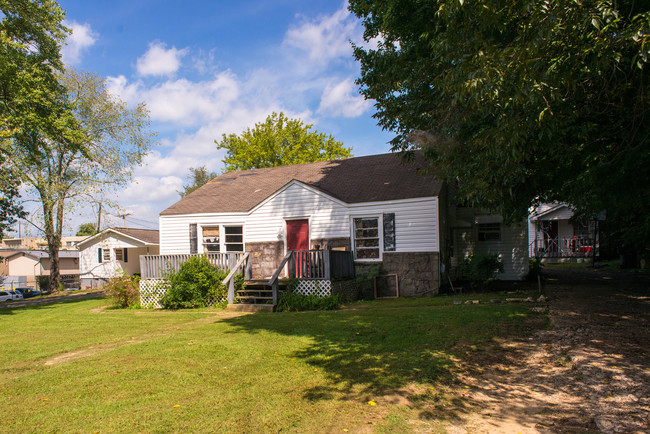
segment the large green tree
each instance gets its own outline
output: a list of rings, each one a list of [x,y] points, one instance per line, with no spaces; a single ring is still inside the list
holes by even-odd
[[[313,130],[311,124],[306,125],[299,119],[289,119],[282,112],[278,114],[274,112],[263,122],[255,124],[255,128],[246,130],[239,135],[232,134],[223,136],[220,142],[215,141],[218,149],[225,149],[227,153],[224,162],[226,171],[242,170],[331,160],[351,157],[351,148],[345,148],[341,142],[336,140],[330,135]]]
[[[134,167],[140,165],[144,156],[153,144],[152,139],[155,133],[149,130],[148,112],[144,104],[131,108],[107,91],[105,80],[93,74],[69,70],[58,77],[66,90],[66,101],[72,107],[75,119],[81,127],[82,137],[52,136],[37,130],[25,130],[14,135],[15,146],[6,155],[6,161],[18,173],[23,184],[28,185],[40,202],[43,220],[42,230],[47,240],[50,259],[50,288],[57,289],[59,280],[58,252],[60,248],[65,212],[76,200],[86,204],[90,197],[101,195],[124,186],[130,180]]]
[[[183,190],[178,192],[182,198],[191,193],[208,182],[212,179],[218,176],[218,173],[209,171],[206,166],[202,166],[195,168],[190,168],[190,174],[188,175],[188,179],[189,183],[183,185]]]
[[[648,120],[650,95],[647,70],[650,53],[650,17],[648,1],[580,0],[515,1],[493,0],[350,0],[350,10],[364,21],[366,40],[377,40],[376,48],[355,47],[355,56],[361,64],[361,94],[376,101],[376,117],[382,127],[397,133],[392,143],[394,150],[409,150],[420,147],[442,177],[457,182],[461,199],[472,205],[499,211],[511,219],[525,218],[530,206],[539,201],[568,201],[588,218],[606,208],[608,222],[623,240],[646,246],[650,245],[650,133]]]
[[[11,154],[18,144],[13,137],[29,130],[50,136],[71,138],[78,133],[78,126],[65,99],[65,88],[56,80],[55,73],[61,70],[60,47],[67,33],[67,29],[61,24],[65,15],[56,2],[48,0],[33,1],[25,0],[0,0],[0,142],[2,149],[0,156],[0,192],[3,210],[0,214],[0,237],[4,234],[4,229],[22,215],[22,209],[18,201],[19,197],[17,188],[19,181],[5,161],[7,153]]]

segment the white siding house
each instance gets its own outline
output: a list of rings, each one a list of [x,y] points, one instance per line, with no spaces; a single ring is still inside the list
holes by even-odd
[[[79,243],[80,253],[80,274],[82,288],[93,287],[101,284],[111,278],[121,275],[133,275],[140,273],[140,264],[139,259],[140,255],[159,254],[158,231],[152,230],[121,228],[109,228]]]
[[[423,295],[437,292],[441,282],[440,274],[441,264],[454,265],[449,259],[460,245],[450,240],[457,235],[455,216],[449,216],[446,200],[440,200],[444,185],[430,173],[424,174],[418,170],[427,165],[420,153],[415,154],[415,164],[406,164],[396,155],[388,154],[340,160],[226,173],[216,178],[162,212],[159,221],[161,255],[219,252],[251,252],[253,278],[267,278],[275,272],[282,258],[288,251],[329,249],[351,251],[358,270],[368,265],[380,264],[386,272],[399,276],[399,287],[401,295]],[[476,251],[494,252],[500,254],[506,266],[502,278],[521,279],[527,270],[527,250],[526,229],[525,225],[516,228],[500,227],[498,238],[471,244]],[[472,215],[465,241],[477,240],[478,217]]]

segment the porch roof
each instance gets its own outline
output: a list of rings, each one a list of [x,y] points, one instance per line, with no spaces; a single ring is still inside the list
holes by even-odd
[[[170,215],[227,212],[247,212],[293,180],[299,181],[345,203],[358,203],[438,196],[443,183],[432,174],[421,174],[421,170],[428,166],[420,152],[416,152],[413,163],[404,163],[398,154],[385,154],[329,161],[224,173],[163,211],[160,215]]]

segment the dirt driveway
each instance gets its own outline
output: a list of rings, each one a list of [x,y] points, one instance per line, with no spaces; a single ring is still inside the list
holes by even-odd
[[[546,268],[549,278],[546,290],[549,300],[550,325],[526,340],[503,340],[488,347],[463,367],[462,380],[467,387],[458,397],[477,411],[460,417],[447,430],[453,433],[508,433],[565,432],[650,433],[650,280],[648,276],[614,270],[581,270]]]

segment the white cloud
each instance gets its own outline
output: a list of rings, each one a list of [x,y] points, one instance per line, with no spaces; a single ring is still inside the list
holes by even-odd
[[[73,21],[67,22],[67,20],[64,24],[71,29],[72,33],[71,33],[61,51],[63,62],[68,65],[74,65],[80,62],[82,53],[96,42],[97,34],[93,32],[89,24],[88,23],[82,24]]]
[[[313,21],[305,21],[301,24],[288,30],[285,37],[284,44],[296,48],[307,53],[310,60],[325,64],[331,60],[343,57],[351,58],[352,50],[349,40],[357,41],[361,39],[362,31],[358,20],[347,9],[347,4],[343,4],[342,8],[328,16],[322,16]]]
[[[154,42],[149,44],[149,49],[145,54],[137,59],[136,67],[138,74],[142,75],[167,76],[174,74],[180,68],[181,60],[188,52],[187,48],[178,50],[174,47],[167,49],[165,44],[160,42]]]
[[[151,177],[145,176],[136,176],[124,190],[119,193],[119,201],[126,204],[126,208],[130,208],[129,202],[139,203],[146,202],[171,201],[179,199],[177,191],[182,188],[183,180],[176,176]]]
[[[320,105],[317,111],[319,114],[332,117],[341,117],[352,118],[360,116],[364,113],[371,107],[371,103],[359,94],[352,79],[347,79],[335,85],[328,85],[323,92],[321,99]]]

